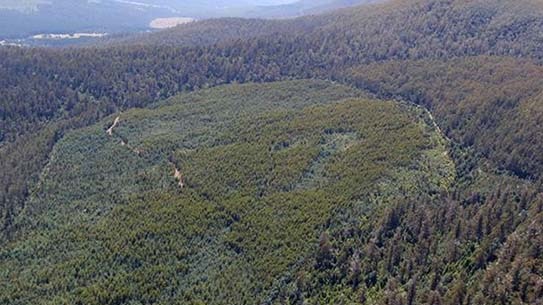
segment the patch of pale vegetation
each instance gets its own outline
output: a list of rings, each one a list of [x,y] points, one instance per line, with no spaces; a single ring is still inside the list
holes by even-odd
[[[114,121],[112,125],[110,126],[106,132],[109,136],[112,136],[113,134],[113,129],[119,124],[120,120],[120,116],[117,116]]]
[[[298,189],[306,189],[318,187],[324,185],[328,182],[326,171],[326,163],[335,155],[349,149],[354,145],[359,142],[359,136],[354,132],[336,132],[328,131],[323,136],[319,144],[320,151],[318,157],[313,162],[300,181],[297,186]]]
[[[22,45],[18,43],[10,42],[5,40],[1,40],[0,42],[0,46],[8,46],[21,47]]]
[[[32,39],[42,40],[49,39],[70,39],[91,38],[98,38],[103,37],[107,35],[106,33],[75,33],[71,34],[39,34],[32,36]]]
[[[154,29],[165,29],[175,27],[177,26],[195,21],[195,19],[186,17],[173,17],[169,18],[159,18],[155,19],[150,23],[150,27]]]
[[[185,184],[184,183],[184,179],[181,171],[174,165],[174,177],[178,182],[178,184],[181,189],[184,188]]]

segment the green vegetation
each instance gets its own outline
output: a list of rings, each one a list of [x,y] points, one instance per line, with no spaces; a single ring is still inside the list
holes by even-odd
[[[535,62],[501,57],[472,57],[445,61],[428,60],[414,61],[389,61],[384,63],[361,66],[351,69],[348,77],[357,87],[364,88],[384,98],[397,96],[428,107],[435,115],[441,126],[450,137],[466,146],[474,147],[482,156],[488,158],[496,168],[508,171],[522,178],[540,179],[543,169],[543,157],[539,152],[543,151],[543,143],[540,139],[543,110],[541,103],[543,83],[543,68]]]
[[[543,220],[543,134],[541,26],[543,7],[539,1],[400,0],[369,7],[281,22],[232,19],[213,20],[113,45],[75,49],[0,48],[0,215],[3,221],[0,257],[0,303],[15,304],[451,304],[539,304],[543,298]],[[120,122],[106,134],[117,117]]]
[[[425,122],[425,113],[415,107],[388,102],[360,99],[361,93],[350,88],[319,81],[295,81],[262,85],[235,85],[179,96],[150,109],[132,110],[120,114],[120,122],[110,137],[105,131],[113,121],[113,116],[96,125],[69,133],[57,144],[25,211],[17,222],[21,229],[16,241],[8,244],[1,250],[2,302],[13,304],[85,304],[160,303],[250,304],[263,302],[310,261],[319,236],[336,214],[349,208],[382,209],[381,200],[391,200],[398,194],[447,190],[454,166],[446,155],[446,143],[432,126]],[[182,172],[185,186],[181,189],[174,177],[174,167]],[[378,192],[383,194],[377,201],[373,199]]]

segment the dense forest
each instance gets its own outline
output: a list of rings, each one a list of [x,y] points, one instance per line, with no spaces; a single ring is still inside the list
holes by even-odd
[[[539,179],[543,171],[543,157],[540,153],[543,149],[542,139],[543,109],[540,105],[543,97],[543,67],[534,61],[500,57],[481,56],[443,61],[423,60],[390,61],[378,64],[371,64],[353,68],[346,75],[356,85],[384,97],[400,97],[428,107],[436,116],[441,126],[450,137],[463,144],[472,147],[493,162],[495,167],[509,171],[521,178]]]
[[[179,96],[149,109],[130,110],[107,118],[95,125],[69,133],[55,145],[47,166],[29,200],[29,205],[15,224],[19,229],[12,243],[2,250],[3,283],[12,282],[1,294],[3,302],[14,304],[58,302],[73,304],[112,304],[142,301],[146,303],[201,302],[206,304],[263,303],[279,278],[301,268],[332,215],[353,207],[376,210],[399,194],[409,195],[445,192],[455,178],[454,165],[447,153],[447,144],[424,110],[406,104],[366,99],[363,93],[352,88],[321,81],[292,81],[260,85],[230,85]],[[147,280],[158,276],[177,280],[169,284]],[[300,267],[291,265],[300,259]]]
[[[167,31],[110,41],[92,47],[57,49],[0,47],[0,210],[2,218],[2,249],[0,256],[2,290],[0,302],[11,304],[172,304],[496,304],[539,304],[543,298],[543,81],[542,52],[543,4],[534,0],[509,1],[413,0],[396,1],[289,20],[218,19],[194,23]],[[122,122],[109,138],[105,131],[118,115]],[[183,171],[182,191],[176,185],[173,168]],[[237,85],[255,82],[269,85]]]

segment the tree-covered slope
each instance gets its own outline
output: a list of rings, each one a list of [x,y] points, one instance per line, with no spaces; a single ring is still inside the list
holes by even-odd
[[[541,59],[539,31],[543,7],[535,1],[486,1],[476,2],[429,0],[393,1],[378,5],[360,7],[322,16],[300,18],[285,22],[231,19],[196,23],[150,36],[148,44],[142,37],[143,46],[124,46],[57,51],[38,49],[1,48],[2,93],[2,138],[8,140],[38,123],[49,120],[65,111],[74,112],[73,104],[79,104],[85,97],[105,101],[111,106],[135,106],[172,95],[180,91],[230,82],[273,80],[288,77],[302,78],[312,76],[330,77],[333,73],[355,64],[392,59],[448,58],[461,56],[488,55],[517,56]],[[14,122],[22,114],[30,116],[30,127]],[[14,101],[23,99],[28,102],[22,105]],[[184,48],[172,48],[180,44]],[[135,86],[124,86],[129,82]]]
[[[346,210],[358,210],[369,215],[401,197],[446,192],[454,179],[455,167],[447,153],[447,144],[424,111],[407,104],[364,99],[360,92],[343,86],[317,81],[296,81],[262,85],[234,85],[176,97],[151,109],[130,110],[119,114],[118,125],[113,124],[117,116],[110,117],[96,125],[69,133],[55,145],[49,162],[32,192],[30,205],[17,220],[20,232],[16,240],[1,249],[1,302],[11,304],[122,304],[126,303],[195,304],[253,304],[277,300],[277,292],[311,261],[320,236]]]
[[[0,49],[0,165],[0,209],[8,242],[0,255],[6,303],[130,303],[179,303],[350,304],[538,304],[543,297],[542,197],[542,130],[541,5],[539,1],[476,1],[412,0],[398,1],[316,17],[294,19],[276,27],[272,22],[234,19],[195,23],[134,44],[78,49]],[[311,81],[206,88],[232,83],[263,82],[310,77],[328,79],[363,89],[383,100],[400,99],[428,108],[443,134],[423,108],[388,102],[357,102],[362,94],[352,88]],[[197,92],[155,104],[184,90]],[[111,136],[105,133],[119,116]],[[225,26],[224,38],[213,30]],[[442,138],[450,137],[447,154]],[[153,105],[151,109],[126,109]]]
[[[428,107],[434,114],[445,132],[459,143],[476,148],[478,152],[492,161],[495,167],[509,171],[520,177],[537,180],[543,171],[543,159],[540,153],[543,149],[542,119],[543,115],[542,93],[543,68],[535,62],[503,57],[471,57],[444,61],[428,60],[412,61],[414,60],[394,61],[366,65],[350,69],[347,77],[356,85],[386,98],[399,97]]]
[[[538,177],[543,166],[537,152],[541,145],[539,124],[541,108],[537,93],[541,77],[538,52],[541,5],[536,1],[469,1],[414,0],[392,2],[315,17],[300,18],[284,22],[232,19],[198,23],[160,34],[140,45],[61,50],[0,48],[0,160],[6,170],[0,173],[0,201],[4,232],[8,232],[13,218],[25,204],[29,189],[47,160],[52,145],[67,130],[92,123],[114,112],[132,107],[141,107],[184,91],[235,82],[263,82],[283,79],[315,77],[336,79],[368,89],[366,81],[347,73],[355,65],[374,63],[364,73],[381,70],[408,77],[411,83],[418,82],[409,92],[403,92],[403,77],[397,78],[390,85],[382,76],[383,86],[377,93],[387,97],[401,93],[403,98],[417,103],[424,100],[418,92],[433,92],[432,103],[438,122],[449,136],[464,146],[476,145],[477,151],[491,158],[492,162],[523,177]],[[462,109],[452,100],[463,99],[454,86],[442,87],[428,71],[437,72],[443,84],[461,85],[474,95],[462,102]],[[410,69],[402,75],[390,68],[400,69],[409,62],[391,64],[389,60],[420,60],[429,64],[428,68]],[[499,76],[488,82],[486,72],[474,74],[481,79],[472,79],[473,71],[494,71],[507,74],[506,92]],[[476,54],[500,54],[506,56],[471,59]],[[478,92],[486,92],[483,104]],[[498,139],[501,144],[489,143],[490,139]],[[448,68],[459,72],[448,73]]]
[[[272,80],[288,77],[329,76],[354,64],[393,59],[451,58],[460,56],[487,55],[517,56],[541,59],[539,47],[541,43],[539,32],[543,8],[536,1],[487,1],[475,2],[431,0],[395,1],[352,9],[322,16],[301,18],[285,22],[231,19],[196,23],[166,32],[152,35],[144,46],[124,46],[57,51],[37,49],[2,48],[2,114],[2,138],[13,139],[13,134],[30,128],[14,122],[21,113],[27,112],[31,122],[37,123],[53,118],[63,111],[73,111],[73,104],[78,104],[84,96],[99,100],[104,99],[113,106],[126,105],[137,105],[172,95],[181,90],[232,82]],[[24,107],[13,101],[27,99]],[[185,48],[171,48],[177,43]],[[122,85],[128,83],[136,84],[132,86]]]
[[[231,41],[242,40],[276,34],[283,34],[294,27],[298,32],[304,28],[307,30],[314,28],[319,23],[314,19],[309,19],[305,21],[306,25],[302,26],[300,20],[275,20],[255,19],[233,18],[220,18],[218,19],[210,19],[193,22],[181,25],[177,27],[156,32],[146,33],[141,33],[119,37],[113,36],[104,40],[100,45],[104,47],[111,46],[122,46],[130,45],[143,46],[147,45],[160,46],[204,46],[227,42]]]
[[[300,35],[308,35],[304,39],[318,42],[320,47],[324,41],[341,48],[325,50],[328,54],[335,54],[339,51],[352,53],[352,55],[363,56],[368,60],[398,58],[409,58],[413,59],[430,57],[437,58],[482,54],[493,55],[534,57],[542,58],[541,51],[538,47],[542,39],[539,32],[542,24],[543,6],[539,1],[530,0],[512,1],[501,1],[497,0],[475,1],[414,0],[406,1],[394,0],[390,1],[372,1],[378,3],[362,5],[317,16],[307,16],[299,18],[275,21],[260,21],[268,27],[275,27],[275,32],[294,38],[301,39]],[[189,41],[208,41],[212,37],[216,42],[233,38],[243,39],[271,34],[253,20],[235,19],[219,19],[202,21],[138,38],[140,43],[178,45],[187,45]],[[289,6],[304,6],[304,4],[295,3]],[[245,29],[236,34],[233,29]],[[135,43],[136,39],[127,40]]]

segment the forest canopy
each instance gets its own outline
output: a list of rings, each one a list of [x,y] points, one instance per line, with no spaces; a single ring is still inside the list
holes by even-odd
[[[3,219],[0,258],[0,303],[17,304],[431,304],[536,304],[543,298],[543,156],[543,83],[542,51],[543,5],[538,1],[395,0],[379,4],[289,20],[222,19],[199,22],[163,32],[125,38],[90,47],[60,49],[0,47],[0,215]]]

